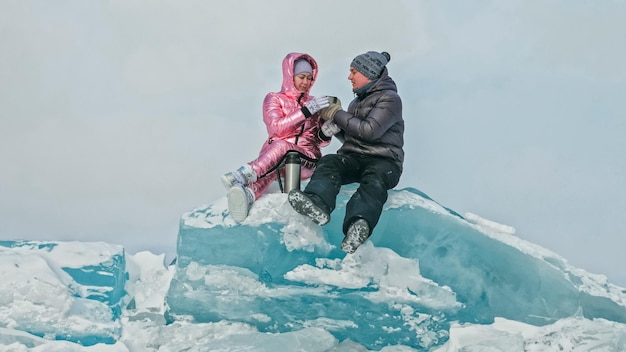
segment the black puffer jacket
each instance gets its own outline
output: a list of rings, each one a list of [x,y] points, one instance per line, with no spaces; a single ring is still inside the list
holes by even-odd
[[[374,82],[365,92],[359,95],[350,103],[347,111],[339,110],[334,117],[334,121],[342,130],[337,136],[344,144],[336,151],[340,154],[351,153],[357,153],[365,155],[378,156],[393,159],[402,171],[404,158],[403,144],[404,122],[402,115],[402,102],[400,97],[397,93],[397,88],[395,83],[388,75],[386,67],[380,78]]]

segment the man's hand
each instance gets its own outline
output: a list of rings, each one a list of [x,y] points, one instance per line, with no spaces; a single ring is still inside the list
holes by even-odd
[[[323,125],[321,126],[321,130],[324,135],[329,138],[342,130],[333,122],[331,121],[325,121]]]
[[[321,118],[327,121],[332,121],[337,111],[342,110],[341,101],[336,97],[328,97],[330,102],[329,106],[321,110],[320,113]]]

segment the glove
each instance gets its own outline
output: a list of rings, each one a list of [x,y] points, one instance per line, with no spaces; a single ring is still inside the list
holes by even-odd
[[[313,115],[322,109],[328,107],[330,103],[328,97],[326,96],[320,96],[322,97],[317,97],[306,103],[301,109],[304,114],[307,118]]]
[[[321,127],[322,133],[327,137],[331,137],[337,133],[341,131],[341,130],[334,122],[330,121],[325,121],[323,125]]]
[[[332,121],[337,111],[342,110],[341,101],[336,97],[329,97],[329,101],[333,101],[329,105],[329,106],[321,110],[320,113],[321,118],[327,121]]]

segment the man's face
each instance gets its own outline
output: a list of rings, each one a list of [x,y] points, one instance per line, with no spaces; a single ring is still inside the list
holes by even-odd
[[[352,67],[350,67],[350,73],[348,77],[352,84],[352,89],[355,90],[362,87],[368,83],[372,81],[369,79],[361,73]]]

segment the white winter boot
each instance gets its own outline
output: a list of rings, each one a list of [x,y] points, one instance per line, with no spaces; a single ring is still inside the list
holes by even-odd
[[[228,172],[222,176],[222,182],[224,186],[227,190],[237,184],[248,185],[256,181],[257,177],[256,173],[253,169],[249,164],[245,164],[233,172]]]
[[[249,188],[244,186],[241,184],[236,184],[230,188],[227,195],[229,212],[231,216],[235,221],[239,223],[244,221],[248,215],[250,208],[255,200],[255,196],[253,191]]]

